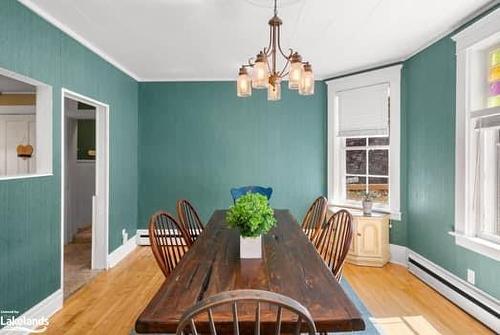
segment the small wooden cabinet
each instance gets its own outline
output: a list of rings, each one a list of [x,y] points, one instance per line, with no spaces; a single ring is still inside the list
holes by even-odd
[[[389,216],[384,214],[374,213],[370,216],[364,216],[361,211],[348,209],[353,217],[354,234],[347,258],[347,262],[358,265],[381,267],[387,263],[390,257],[389,244]],[[334,211],[339,210],[336,207]]]

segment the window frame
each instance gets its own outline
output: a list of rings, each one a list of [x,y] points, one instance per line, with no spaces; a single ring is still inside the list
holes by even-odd
[[[450,234],[455,237],[455,244],[496,260],[500,260],[500,244],[493,239],[486,238],[481,232],[481,222],[477,219],[479,214],[472,205],[474,201],[473,182],[476,173],[475,160],[478,136],[473,136],[475,119],[491,109],[484,108],[485,88],[481,89],[481,78],[486,76],[486,66],[483,66],[487,58],[482,59],[478,51],[484,52],[489,46],[500,43],[500,9],[497,9],[452,37],[456,44],[456,106],[455,171],[455,228]],[[500,111],[500,107],[492,107]]]
[[[390,93],[389,124],[389,201],[387,206],[374,203],[374,212],[389,213],[392,220],[401,220],[400,203],[400,135],[401,73],[402,65],[398,64],[380,69],[327,81],[328,89],[328,106],[327,129],[328,136],[327,149],[327,183],[328,197],[330,206],[362,209],[361,202],[347,201],[345,194],[345,153],[344,145],[346,139],[337,136],[338,128],[338,96],[337,92],[385,83],[389,84]],[[373,136],[365,136],[368,138]]]
[[[25,76],[0,67],[0,74],[29,84],[36,87],[35,126],[35,157],[36,159],[35,172],[30,174],[10,175],[0,176],[0,182],[11,180],[35,178],[53,176],[53,90],[51,86],[36,80]]]

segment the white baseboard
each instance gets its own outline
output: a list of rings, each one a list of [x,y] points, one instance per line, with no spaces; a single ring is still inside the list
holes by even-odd
[[[47,320],[59,310],[63,307],[63,293],[61,289],[59,289],[53,293],[43,300],[15,319],[35,320],[39,320],[43,318]],[[34,326],[29,326],[23,327],[27,330],[20,329],[16,329],[12,327],[6,327],[0,330],[0,335],[12,335],[29,334],[38,327]]]
[[[138,229],[136,234],[137,244],[137,245],[144,246],[150,246],[149,233],[148,229]]]
[[[136,236],[133,236],[124,244],[119,247],[110,254],[108,255],[107,260],[107,267],[108,269],[113,267],[116,265],[135,249],[137,246],[136,240]]]
[[[406,247],[394,244],[390,244],[390,258],[389,262],[401,265],[405,267],[408,267],[408,250]]]
[[[408,253],[409,261],[408,263],[409,271],[433,288],[446,298],[454,303],[468,313],[485,324],[497,333],[500,333],[500,318],[493,313],[499,314],[500,309],[500,301],[475,287],[462,279],[418,254],[410,250]]]

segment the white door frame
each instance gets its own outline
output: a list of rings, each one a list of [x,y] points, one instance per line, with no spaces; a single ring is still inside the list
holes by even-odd
[[[91,265],[92,269],[108,269],[108,241],[109,219],[109,105],[90,98],[64,88],[62,88],[61,97],[61,207],[61,289],[63,289],[64,277],[64,239],[65,217],[65,183],[66,147],[65,128],[66,122],[65,103],[64,99],[68,98],[96,107],[96,191],[93,200],[92,245],[92,257]]]

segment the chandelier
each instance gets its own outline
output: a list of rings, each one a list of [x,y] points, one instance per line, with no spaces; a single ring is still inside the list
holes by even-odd
[[[269,21],[270,30],[268,46],[260,51],[255,58],[250,58],[247,64],[240,67],[237,82],[237,97],[247,97],[252,95],[252,88],[257,89],[267,89],[267,99],[270,101],[278,101],[281,97],[281,81],[288,76],[288,88],[292,90],[298,90],[299,95],[310,95],[314,94],[314,77],[311,65],[307,62],[303,62],[301,55],[291,48],[287,54],[283,50],[280,42],[281,36],[279,31],[283,21],[278,17],[277,6],[277,0],[274,0],[274,15]],[[284,65],[281,70],[279,69],[278,58],[283,58]]]

